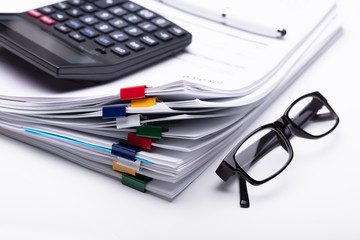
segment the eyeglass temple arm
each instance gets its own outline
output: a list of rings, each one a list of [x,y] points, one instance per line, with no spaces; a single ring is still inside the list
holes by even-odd
[[[245,179],[239,175],[238,174],[239,178],[240,198],[240,206],[244,208],[249,208],[250,205],[248,193]]]

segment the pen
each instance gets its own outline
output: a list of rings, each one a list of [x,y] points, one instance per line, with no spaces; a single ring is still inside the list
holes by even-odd
[[[250,32],[270,37],[282,37],[286,35],[286,31],[283,27],[271,25],[270,23],[264,22],[254,19],[248,14],[244,12],[244,9],[231,7],[221,3],[222,1],[217,2],[213,1],[180,0],[159,0],[166,4],[174,7],[186,12],[217,22],[236,28]],[[213,3],[218,3],[218,7],[217,5]]]

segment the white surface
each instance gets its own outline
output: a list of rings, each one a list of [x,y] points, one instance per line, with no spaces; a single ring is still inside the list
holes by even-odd
[[[360,193],[360,165],[358,145],[360,132],[358,125],[360,114],[358,100],[359,81],[360,77],[358,56],[360,52],[360,36],[359,21],[360,2],[355,0],[339,0],[341,13],[344,18],[344,35],[284,93],[272,105],[254,124],[249,130],[277,119],[291,102],[303,94],[316,90],[320,91],[328,100],[340,117],[340,124],[334,132],[325,138],[315,141],[299,139],[294,139],[293,144],[295,155],[292,163],[280,176],[265,185],[257,187],[248,186],[251,204],[250,209],[240,209],[239,204],[238,184],[235,180],[230,184],[224,185],[214,172],[219,162],[215,163],[179,196],[171,202],[127,188],[117,181],[93,172],[50,154],[0,135],[1,156],[0,165],[0,239],[165,239],[359,239]],[[35,6],[42,5],[40,0]]]

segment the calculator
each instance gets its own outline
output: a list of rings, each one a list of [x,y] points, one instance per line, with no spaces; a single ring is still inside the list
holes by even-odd
[[[19,56],[38,68],[58,79],[65,79],[99,81],[106,81],[118,78],[136,71],[169,57],[181,51],[191,43],[192,35],[187,31],[161,15],[132,1],[118,0],[68,0],[20,13],[12,14],[0,14],[0,45]]]

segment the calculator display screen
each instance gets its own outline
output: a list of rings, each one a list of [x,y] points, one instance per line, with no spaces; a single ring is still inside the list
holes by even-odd
[[[83,54],[79,51],[67,45],[51,35],[41,30],[36,26],[28,23],[21,18],[17,16],[11,15],[0,15],[0,24],[9,29],[21,35],[29,40],[45,49],[59,57],[69,63],[74,64],[82,64],[95,63],[95,60]]]

